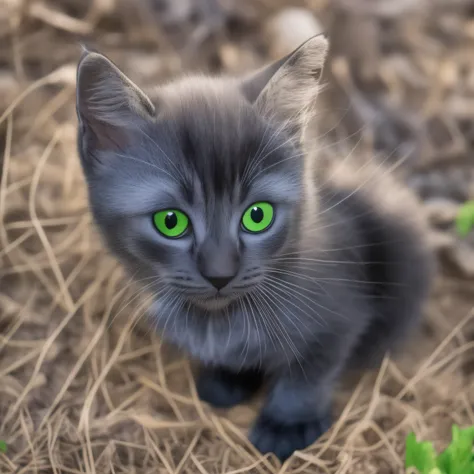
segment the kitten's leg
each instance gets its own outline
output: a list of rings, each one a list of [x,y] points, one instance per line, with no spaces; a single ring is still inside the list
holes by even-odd
[[[254,370],[243,370],[238,372],[234,372],[228,369],[220,367],[203,367],[199,374],[197,382],[197,389],[200,399],[218,408],[229,408],[250,399],[258,390],[261,386],[263,379],[261,372]]]
[[[270,452],[274,453],[283,463],[295,450],[301,450],[309,446],[331,427],[331,403],[334,379],[337,372],[333,371],[317,380],[311,377],[309,381],[302,375],[295,378],[290,375],[277,380],[270,392],[267,400],[250,434],[250,440],[258,450],[264,454]]]

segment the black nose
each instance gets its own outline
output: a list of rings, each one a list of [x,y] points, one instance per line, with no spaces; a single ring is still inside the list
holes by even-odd
[[[219,290],[225,287],[234,277],[233,275],[231,276],[223,276],[215,277],[205,276],[205,277],[215,288]]]

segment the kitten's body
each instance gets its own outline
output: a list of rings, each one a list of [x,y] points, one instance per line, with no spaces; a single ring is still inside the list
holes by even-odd
[[[264,380],[269,383],[269,395],[250,437],[262,452],[274,451],[282,460],[312,442],[329,427],[333,385],[344,368],[364,366],[376,361],[416,323],[430,283],[431,259],[424,241],[422,218],[416,212],[416,202],[389,174],[370,161],[349,170],[352,161],[336,163],[321,177],[317,171],[317,157],[304,153],[299,141],[307,119],[304,112],[314,97],[327,43],[322,37],[312,39],[294,53],[243,81],[192,77],[162,88],[155,106],[105,58],[92,52],[81,60],[78,77],[79,148],[88,183],[93,214],[110,247],[139,281],[151,282],[149,289],[157,295],[150,309],[151,320],[164,337],[204,363],[197,387],[202,398],[217,406],[229,406],[244,401],[256,391]],[[162,209],[180,209],[189,216],[193,227],[179,239],[166,239],[153,228],[151,214]],[[271,202],[276,212],[270,227],[256,235],[242,230],[241,217],[248,206],[261,201]]]

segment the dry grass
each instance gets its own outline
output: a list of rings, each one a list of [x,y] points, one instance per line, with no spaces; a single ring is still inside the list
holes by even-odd
[[[107,255],[90,221],[82,176],[76,154],[74,102],[75,62],[79,54],[76,38],[92,41],[146,86],[180,72],[186,65],[186,47],[177,47],[162,29],[143,22],[143,16],[124,2],[84,2],[77,0],[50,2],[5,0],[0,5],[0,147],[4,150],[1,175],[0,207],[0,440],[6,441],[9,452],[0,455],[0,473],[272,473],[383,474],[403,472],[403,439],[410,429],[442,445],[448,441],[451,423],[474,424],[474,387],[472,381],[472,283],[440,276],[426,312],[426,324],[397,361],[386,360],[379,371],[339,391],[336,424],[318,443],[281,466],[272,457],[259,455],[246,440],[246,433],[259,405],[241,406],[227,413],[212,411],[197,400],[188,361],[160,342],[141,321],[147,301],[124,277],[114,260]],[[472,125],[472,69],[464,71],[472,59],[474,22],[463,13],[460,1],[439,22],[423,12],[395,31],[406,44],[398,55],[375,56],[381,70],[373,73],[382,83],[388,97],[407,104],[416,88],[420,120],[427,125],[436,119],[450,134],[445,144],[425,149],[423,166],[436,166],[440,160],[465,160],[471,148],[470,127],[461,130],[459,123]],[[223,36],[203,47],[201,67],[211,68],[216,59],[229,71],[265,60],[248,45],[257,38],[263,12],[284,2],[247,1],[255,6],[255,17],[248,20],[249,26],[233,36]],[[340,85],[347,85],[347,76],[336,74]],[[306,2],[318,11],[325,2]],[[447,23],[448,33],[438,32],[441,22]]]

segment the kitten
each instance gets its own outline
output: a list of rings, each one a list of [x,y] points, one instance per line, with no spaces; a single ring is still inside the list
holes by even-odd
[[[249,436],[261,453],[273,452],[282,460],[312,443],[331,426],[331,401],[334,385],[345,368],[364,367],[383,356],[416,324],[431,281],[431,256],[425,243],[423,224],[413,197],[379,166],[369,161],[347,173],[348,158],[324,176],[318,175],[316,146],[313,153],[306,133],[329,43],[324,36],[315,36],[287,56],[243,78],[191,76],[161,87],[153,102],[107,58],[95,52],[85,52],[79,62],[77,80],[78,144],[93,216],[110,249],[139,282],[154,295],[149,317],[163,336],[203,363],[196,386],[201,399],[217,407],[229,407],[250,399],[265,382],[269,389],[265,402]]]

